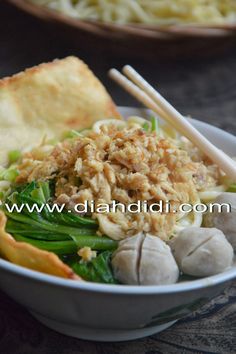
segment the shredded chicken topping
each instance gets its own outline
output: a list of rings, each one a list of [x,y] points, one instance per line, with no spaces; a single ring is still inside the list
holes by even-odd
[[[20,174],[17,179],[18,184],[36,180],[55,179],[55,202],[61,204],[65,203],[69,209],[73,209],[75,204],[94,201],[98,204],[115,201],[126,204],[134,203],[138,201],[146,201],[151,204],[161,201],[170,201],[171,205],[175,207],[182,203],[193,203],[199,201],[198,192],[215,186],[219,177],[219,170],[210,162],[196,156],[189,147],[185,149],[186,142],[180,148],[178,143],[172,139],[157,137],[156,133],[147,133],[142,128],[128,127],[122,130],[110,125],[102,125],[100,133],[90,132],[89,134],[59,143],[53,150],[39,159],[32,153],[26,154],[20,167],[19,165]],[[114,239],[122,239],[141,231],[148,232],[167,241],[172,234],[176,223],[179,217],[179,213],[158,213],[144,212],[138,213],[122,212],[118,211],[113,213],[91,215],[98,220],[100,234],[105,234]]]

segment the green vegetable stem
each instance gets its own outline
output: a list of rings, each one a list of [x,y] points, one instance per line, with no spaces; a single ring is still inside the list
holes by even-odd
[[[89,247],[94,250],[101,251],[111,251],[117,248],[117,242],[105,236],[98,236],[96,232],[98,228],[96,220],[86,217],[64,211],[60,212],[56,211],[50,212],[47,208],[46,203],[52,204],[53,196],[53,186],[48,182],[32,182],[23,186],[17,186],[6,201],[12,207],[14,203],[18,206],[28,204],[31,208],[34,204],[41,208],[40,212],[36,211],[29,211],[29,209],[24,207],[20,212],[7,209],[6,207],[3,209],[8,218],[6,230],[13,235],[17,241],[29,243],[40,249],[46,250],[60,255],[77,254],[78,249],[85,247]]]

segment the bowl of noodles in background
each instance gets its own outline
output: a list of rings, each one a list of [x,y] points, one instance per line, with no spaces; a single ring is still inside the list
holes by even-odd
[[[91,42],[91,47],[102,46],[105,38],[107,46],[113,51],[132,53],[136,49],[135,55],[144,55],[143,50],[152,51],[155,46],[159,49],[158,54],[162,56],[171,46],[174,53],[195,54],[210,52],[220,49],[219,42],[224,46],[234,38],[236,33],[236,2],[232,0],[158,0],[115,0],[111,1],[87,0],[7,0],[12,4],[22,10],[63,30],[63,34],[71,41],[78,42],[86,36],[87,45]]]
[[[236,4],[234,0],[212,0],[208,1],[202,0],[155,0],[134,0],[97,1],[89,0],[15,0],[11,1],[27,11],[31,12],[40,16],[52,16],[59,20],[70,21],[72,26],[76,26],[91,32],[95,31],[99,35],[117,37],[126,35],[133,36],[140,36],[145,38],[149,38],[163,39],[167,40],[177,36],[198,36],[202,37],[209,36],[226,36],[232,34],[236,29]]]

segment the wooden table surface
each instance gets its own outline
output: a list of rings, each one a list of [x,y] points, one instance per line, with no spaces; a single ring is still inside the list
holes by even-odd
[[[203,49],[199,49],[198,53],[175,57],[167,48],[163,56],[158,45],[154,46],[152,55],[143,55],[141,44],[139,52],[129,50],[119,53],[112,47],[106,45],[95,45],[88,44],[86,37],[76,39],[64,36],[61,30],[57,31],[54,26],[48,26],[22,13],[1,1],[0,6],[0,77],[10,75],[32,65],[73,54],[85,60],[107,87],[118,105],[137,105],[135,101],[131,98],[107,78],[107,70],[111,67],[120,67],[128,62],[134,66],[149,80],[179,109],[184,113],[208,122],[232,133],[236,134],[236,40],[231,40],[230,44],[219,49],[215,55],[210,54],[218,48],[209,48],[206,56]],[[236,353],[236,283],[220,296],[200,310],[191,315],[160,334],[136,341],[124,343],[97,343],[82,341],[64,336],[46,328],[35,320],[28,312],[5,295],[0,291],[0,354],[72,354],[82,353],[91,354],[118,354],[201,353]]]

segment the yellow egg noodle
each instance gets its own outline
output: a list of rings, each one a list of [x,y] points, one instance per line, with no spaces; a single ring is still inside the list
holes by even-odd
[[[183,24],[195,23],[198,24],[216,24],[220,25],[226,23],[232,23],[236,21],[236,2],[233,0],[29,0],[37,5],[44,5],[48,7],[59,11],[70,16],[81,19],[97,20],[107,22],[113,22],[122,24],[131,23],[140,23],[150,25],[160,25]]]

